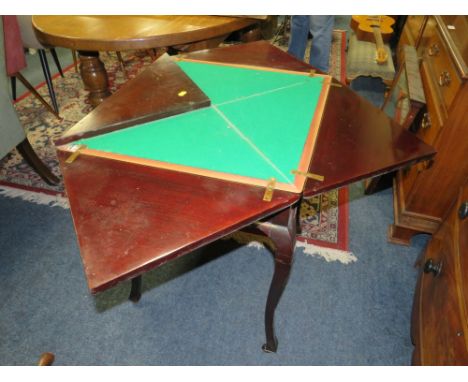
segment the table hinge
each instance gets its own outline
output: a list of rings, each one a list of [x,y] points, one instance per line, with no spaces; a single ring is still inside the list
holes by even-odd
[[[263,197],[263,201],[268,201],[268,202],[272,200],[274,188],[276,183],[276,179],[271,177],[267,184],[265,192]]]
[[[309,71],[309,76],[311,77],[315,76],[316,72],[316,70],[312,69]]]
[[[291,170],[291,173],[295,175],[299,175],[304,176],[308,178],[313,179],[319,181],[324,181],[324,176],[312,173],[302,171],[298,170]]]
[[[86,145],[80,144],[82,145],[73,144],[75,145],[71,145],[69,149],[72,154],[67,158],[65,162],[69,164],[73,163],[75,160],[80,154],[82,150],[86,148]]]

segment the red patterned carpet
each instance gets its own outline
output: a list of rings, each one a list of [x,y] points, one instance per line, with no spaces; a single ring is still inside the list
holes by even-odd
[[[335,190],[318,195],[302,202],[300,210],[300,219],[301,233],[298,237],[299,240],[310,245],[330,248],[331,250],[326,256],[327,260],[336,260],[335,256],[341,257],[339,251],[348,251],[348,189],[346,187],[339,190]],[[335,30],[333,36],[332,50],[330,56],[330,74],[343,83],[345,83],[346,77],[346,57],[345,53],[346,47],[346,32]],[[306,60],[308,53],[306,52]],[[335,252],[333,250],[339,250]]]
[[[60,172],[53,142],[57,138],[66,130],[75,124],[90,112],[92,108],[87,99],[87,92],[83,87],[80,76],[72,66],[65,68],[65,77],[55,76],[53,80],[54,88],[59,105],[61,120],[59,120],[44,108],[36,98],[28,92],[19,97],[15,105],[22,124],[27,132],[28,139],[39,156],[53,171],[56,175],[60,176]],[[0,184],[10,185],[26,189],[56,194],[64,192],[63,184],[56,186],[49,186],[40,178],[22,158],[15,149],[0,162]],[[114,92],[129,79],[134,77],[147,65],[153,61],[149,55],[141,55],[131,52],[122,54],[125,62],[126,77],[124,74],[117,59],[115,53],[101,53],[101,58],[105,65],[108,73],[111,92]],[[43,82],[36,87],[38,92],[49,102],[48,90]]]
[[[79,75],[72,66],[65,69],[65,77],[55,76],[53,81],[62,120],[58,120],[51,113],[47,112],[36,98],[29,93],[20,96],[15,104],[17,111],[31,143],[41,159],[60,177],[60,172],[54,149],[53,141],[92,110],[87,99],[87,93],[84,89]],[[328,192],[303,202],[301,206],[300,220],[302,233],[299,238],[304,244],[329,248],[344,251],[348,250],[348,199],[347,188]],[[64,196],[63,185],[49,186],[37,175],[15,150],[0,161],[0,194],[14,197],[18,196],[24,199],[41,203],[40,197],[35,197],[34,193]],[[135,77],[144,67],[152,62],[151,56],[138,52],[122,52],[125,63],[126,76],[122,70],[115,53],[104,53],[100,56],[107,69],[111,91],[114,92],[129,79]],[[332,50],[330,58],[330,74],[344,83],[346,35],[344,31],[334,31]],[[48,100],[47,87],[40,83],[36,89]],[[58,197],[64,201],[57,204],[66,206],[66,199]],[[47,198],[42,203],[56,204]],[[279,46],[285,51],[285,46]]]

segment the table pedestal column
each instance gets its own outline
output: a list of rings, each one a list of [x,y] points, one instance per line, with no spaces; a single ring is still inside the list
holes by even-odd
[[[86,90],[89,90],[89,100],[92,106],[95,107],[100,104],[103,100],[111,94],[108,87],[108,79],[106,70],[104,65],[99,58],[99,52],[89,51],[79,51],[80,59],[80,72]]]

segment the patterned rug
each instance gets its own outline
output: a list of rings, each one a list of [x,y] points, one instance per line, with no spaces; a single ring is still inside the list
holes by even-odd
[[[21,122],[25,128],[29,140],[39,156],[57,176],[61,177],[53,143],[64,131],[75,124],[93,109],[87,99],[87,93],[83,88],[80,76],[71,65],[64,70],[65,77],[55,76],[53,81],[62,119],[59,120],[43,108],[39,101],[29,93],[20,96],[15,104]],[[333,261],[334,250],[347,251],[348,246],[347,209],[347,189],[328,192],[305,201],[301,204],[300,220],[302,233],[299,238],[308,251],[316,246],[331,248],[329,255]],[[37,203],[67,208],[68,204],[65,195],[63,185],[53,186],[48,185],[36,174],[15,149],[0,161],[0,194],[11,197],[17,197]],[[153,62],[152,57],[144,52],[122,52],[125,65],[125,74],[115,53],[102,53],[101,58],[107,70],[111,92],[115,91],[128,80],[134,77],[147,65]],[[330,73],[343,83],[345,78],[345,55],[346,33],[342,31],[334,31],[332,49],[330,57]],[[49,99],[47,88],[43,82],[35,87],[45,99]],[[280,49],[287,50],[286,46],[275,43]],[[159,51],[156,57],[164,52]]]
[[[29,140],[38,155],[59,178],[60,172],[54,146],[53,141],[62,135],[64,131],[78,122],[93,109],[87,98],[88,92],[84,90],[80,77],[72,65],[64,69],[64,79],[57,75],[53,79],[54,88],[59,105],[61,120],[59,120],[42,106],[39,100],[28,92],[18,98],[15,106],[22,124],[25,128]],[[57,186],[47,185],[32,169],[15,149],[0,161],[0,183],[6,185],[13,185],[27,190],[40,191],[52,194],[63,194],[64,190],[62,182]],[[110,89],[114,92],[129,79],[135,77],[144,67],[152,62],[151,56],[134,52],[122,53],[125,64],[125,74],[122,69],[115,53],[101,53],[101,58],[105,65],[108,73]],[[44,82],[35,87],[39,93],[48,101],[50,100],[47,88]]]
[[[328,261],[333,261],[337,260],[346,263],[356,260],[348,251],[348,190],[346,187],[339,190],[333,190],[313,197],[303,201],[300,207],[300,221],[301,233],[297,239],[302,242],[297,245],[304,247],[304,251],[310,254],[314,255],[318,253]],[[334,30],[329,65],[331,75],[342,83],[346,82],[346,31],[340,30]],[[310,43],[306,50],[305,57],[305,61],[308,62],[310,50]],[[283,43],[280,48],[287,51],[287,46]],[[280,42],[288,42],[288,37],[282,38]],[[329,248],[328,251],[323,250],[323,247]]]

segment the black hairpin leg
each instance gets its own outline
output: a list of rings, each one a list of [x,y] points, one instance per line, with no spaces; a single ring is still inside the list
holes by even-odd
[[[49,68],[45,50],[43,49],[39,49],[38,51],[42,67],[48,88],[52,103],[53,108],[58,115],[59,111],[59,110],[56,98],[55,92],[53,88],[52,79]]]
[[[55,48],[51,48],[50,51],[56,66],[62,78],[64,77],[64,74],[59,61],[58,56],[56,52]]]
[[[16,78],[15,76],[11,76],[10,78],[11,80],[11,84],[12,96],[13,100],[15,100],[17,99],[16,84]]]

